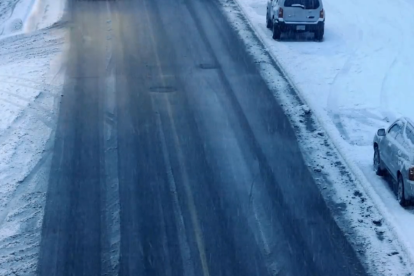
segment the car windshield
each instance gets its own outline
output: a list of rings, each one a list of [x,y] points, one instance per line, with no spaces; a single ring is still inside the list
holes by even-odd
[[[315,9],[319,8],[320,4],[319,0],[286,0],[284,4],[285,7],[301,7],[307,9]]]

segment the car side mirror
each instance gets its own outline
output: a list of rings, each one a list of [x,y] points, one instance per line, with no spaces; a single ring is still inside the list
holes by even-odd
[[[386,132],[385,129],[380,129],[377,131],[377,135],[381,137],[382,137],[386,136]]]

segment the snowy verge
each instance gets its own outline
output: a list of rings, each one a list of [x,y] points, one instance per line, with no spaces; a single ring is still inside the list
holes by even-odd
[[[367,162],[371,160],[370,145],[375,128],[385,122],[381,120],[385,112],[388,117],[395,116],[389,109],[382,113],[378,110],[367,109],[366,105],[355,111],[343,108],[343,104],[347,98],[347,92],[337,93],[343,87],[349,88],[353,82],[349,80],[344,81],[347,85],[340,84],[338,74],[335,69],[331,73],[332,66],[343,66],[342,78],[346,79],[347,67],[340,63],[349,61],[355,52],[346,52],[347,45],[344,40],[338,39],[339,34],[333,34],[332,29],[327,28],[327,37],[323,43],[317,43],[306,35],[300,35],[296,37],[285,37],[285,42],[276,42],[271,39],[271,35],[265,26],[266,0],[255,1],[251,0],[220,0],[230,21],[238,32],[258,65],[264,78],[289,117],[296,130],[307,160],[313,171],[318,184],[336,219],[368,269],[374,275],[408,275],[413,269],[413,256],[411,247],[407,242],[407,235],[402,229],[401,221],[395,220],[393,203],[389,203],[390,191],[378,192],[379,187],[373,187],[367,178],[380,182],[374,175]],[[355,133],[346,140],[342,132],[357,129],[358,124],[352,121],[353,115],[368,122],[369,128]],[[334,14],[330,17],[337,17],[332,25],[343,31],[350,26],[351,17],[347,21],[343,21],[347,15]],[[358,98],[358,93],[349,96],[348,102],[356,101],[367,103],[369,94]],[[325,7],[337,6],[337,11],[343,9],[343,3],[336,3],[332,0]],[[345,122],[354,128],[345,128],[342,114],[348,114],[350,119]],[[332,82],[337,82],[336,90],[331,90]],[[364,45],[366,51],[365,55],[369,55],[369,45]],[[386,185],[380,183],[383,189],[387,190]],[[388,197],[387,202],[382,201],[384,196]],[[376,61],[371,58],[365,62]],[[354,35],[351,29],[348,35]],[[363,144],[357,144],[362,139]],[[378,62],[373,65],[379,67]],[[342,111],[339,116],[338,110]]]
[[[28,36],[21,35],[0,40],[0,107],[2,114],[0,121],[0,268],[0,275],[9,275],[13,272],[17,275],[33,275],[36,267],[39,242],[46,194],[53,141],[52,140],[56,122],[58,106],[60,101],[63,82],[63,73],[59,72],[64,41],[62,30],[56,29],[52,29],[45,31],[37,31]]]
[[[36,0],[4,0],[0,2],[0,37],[6,37],[11,35],[15,35],[23,32],[24,25],[27,19],[30,15]]]
[[[49,27],[55,23],[62,19],[65,11],[67,0],[4,0],[0,2],[0,38],[31,32]]]
[[[41,3],[28,0],[9,0],[0,2],[0,26],[0,30],[6,28],[14,17],[19,18],[22,22],[21,30],[0,34],[0,109],[2,113],[0,121],[0,275],[35,275],[48,179],[54,133],[56,126],[57,113],[62,91],[64,72],[62,56],[65,49],[66,33],[63,26],[46,27],[53,25],[55,20],[60,20],[62,12],[54,11],[50,9],[41,16],[32,14],[34,3]],[[35,18],[39,24],[28,33],[23,32],[23,25],[31,18]],[[49,4],[55,7],[60,0],[48,0]],[[23,11],[29,11],[25,20],[24,15]]]
[[[66,0],[37,0],[30,15],[25,25],[25,32],[31,32],[37,30],[46,28],[51,26],[60,20],[61,20],[64,15],[67,2]]]

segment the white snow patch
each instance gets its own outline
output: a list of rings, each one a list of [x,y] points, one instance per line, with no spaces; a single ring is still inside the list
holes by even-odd
[[[410,99],[414,82],[410,69],[414,68],[414,57],[410,52],[414,45],[410,32],[414,2],[396,0],[391,7],[383,0],[349,1],[324,0],[327,19],[324,43],[314,42],[311,34],[301,34],[284,37],[280,43],[271,39],[271,33],[265,26],[266,0],[236,0],[237,5],[231,0],[221,0],[227,15],[261,70],[263,76],[290,118],[297,132],[310,167],[314,173],[323,195],[333,210],[337,203],[344,212],[332,212],[372,275],[409,275],[413,271],[414,251],[414,211],[400,208],[394,195],[385,181],[375,175],[372,169],[372,141],[375,131],[400,115],[414,118],[414,111]],[[316,119],[314,132],[308,129],[309,118]],[[300,95],[289,94],[289,86],[294,87]],[[274,62],[280,67],[287,80],[274,68]],[[327,186],[326,179],[330,180],[331,186]]]

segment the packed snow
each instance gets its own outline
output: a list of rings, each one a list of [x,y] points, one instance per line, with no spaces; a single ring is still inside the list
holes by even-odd
[[[65,32],[61,26],[52,27],[64,14],[64,0],[0,0],[0,108],[1,112],[0,125],[0,275],[34,275],[35,273],[47,184],[52,142],[63,83],[61,68]]]
[[[272,40],[271,31],[266,28],[265,21],[267,0],[236,0],[236,6],[233,1],[221,0],[229,19],[240,34],[248,49],[255,59],[265,78],[294,124],[311,167],[316,173],[321,173],[331,180],[333,187],[327,187],[323,180],[319,184],[328,202],[330,197],[336,204],[345,204],[346,212],[335,217],[346,233],[351,230],[349,238],[373,275],[408,275],[413,271],[414,251],[414,211],[410,208],[404,209],[398,205],[390,183],[374,174],[372,163],[373,153],[372,140],[377,129],[385,126],[401,115],[414,118],[414,108],[410,105],[414,80],[411,72],[414,67],[414,57],[411,53],[414,43],[411,33],[413,23],[414,2],[406,0],[395,0],[392,5],[383,0],[348,1],[324,0],[326,15],[325,37],[323,42],[316,42],[311,34],[292,34],[283,36],[281,41]],[[316,129],[309,132],[304,111],[309,109],[316,122]],[[292,85],[298,93],[297,98],[286,92]],[[275,69],[274,64],[279,65],[287,80]],[[351,170],[353,175],[347,176],[346,170]],[[251,34],[252,29],[257,36]]]

